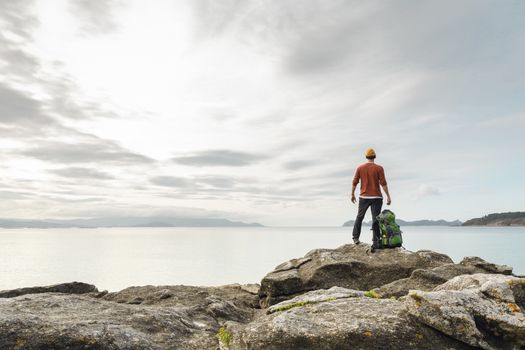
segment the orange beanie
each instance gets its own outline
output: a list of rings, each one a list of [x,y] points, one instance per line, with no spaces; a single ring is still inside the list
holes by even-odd
[[[376,154],[374,150],[375,149],[369,148],[368,148],[365,155],[367,159],[368,158],[371,158],[376,156]]]

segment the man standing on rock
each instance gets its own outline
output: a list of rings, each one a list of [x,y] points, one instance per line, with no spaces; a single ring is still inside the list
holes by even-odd
[[[361,183],[359,200],[358,213],[354,224],[353,233],[353,240],[355,244],[360,244],[359,238],[361,233],[362,222],[368,208],[371,207],[372,219],[373,238],[372,253],[375,249],[380,248],[380,231],[376,216],[380,214],[383,202],[382,192],[381,194],[380,186],[382,187],[387,197],[387,205],[391,205],[391,200],[385,176],[383,167],[375,163],[376,153],[371,147],[366,152],[365,156],[368,161],[357,168],[352,184],[351,201],[356,204],[355,190],[358,183]]]

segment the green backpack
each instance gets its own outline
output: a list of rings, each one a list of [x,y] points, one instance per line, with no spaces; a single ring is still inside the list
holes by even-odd
[[[391,210],[386,209],[381,212],[377,217],[379,225],[381,237],[381,244],[383,248],[387,248],[402,247],[402,232],[399,226],[395,221],[395,215]]]

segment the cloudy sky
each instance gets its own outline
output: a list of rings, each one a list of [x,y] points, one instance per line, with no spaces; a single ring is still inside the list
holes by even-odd
[[[189,0],[185,1],[105,0],[21,0],[0,2],[0,216],[4,218],[69,218],[130,215],[164,215],[217,217],[275,225],[338,225],[356,215],[356,207],[348,201],[352,177],[367,147],[374,147],[385,170],[393,200],[392,209],[403,219],[466,219],[493,212],[524,210],[525,138],[525,2],[518,0],[355,1],[345,0]]]

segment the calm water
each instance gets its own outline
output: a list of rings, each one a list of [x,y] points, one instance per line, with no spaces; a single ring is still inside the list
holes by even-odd
[[[0,290],[39,285],[45,285],[75,280],[94,284],[101,290],[117,291],[128,286],[154,284],[219,285],[233,283],[256,283],[277,265],[289,259],[302,256],[313,248],[335,248],[350,241],[350,228],[302,228],[117,228],[85,229],[0,229]],[[405,246],[408,250],[430,249],[447,254],[458,263],[464,256],[475,255],[495,263],[512,265],[516,274],[525,274],[525,259],[522,254],[525,243],[525,228],[459,227],[403,227]],[[371,232],[364,226],[361,241],[371,242]]]

